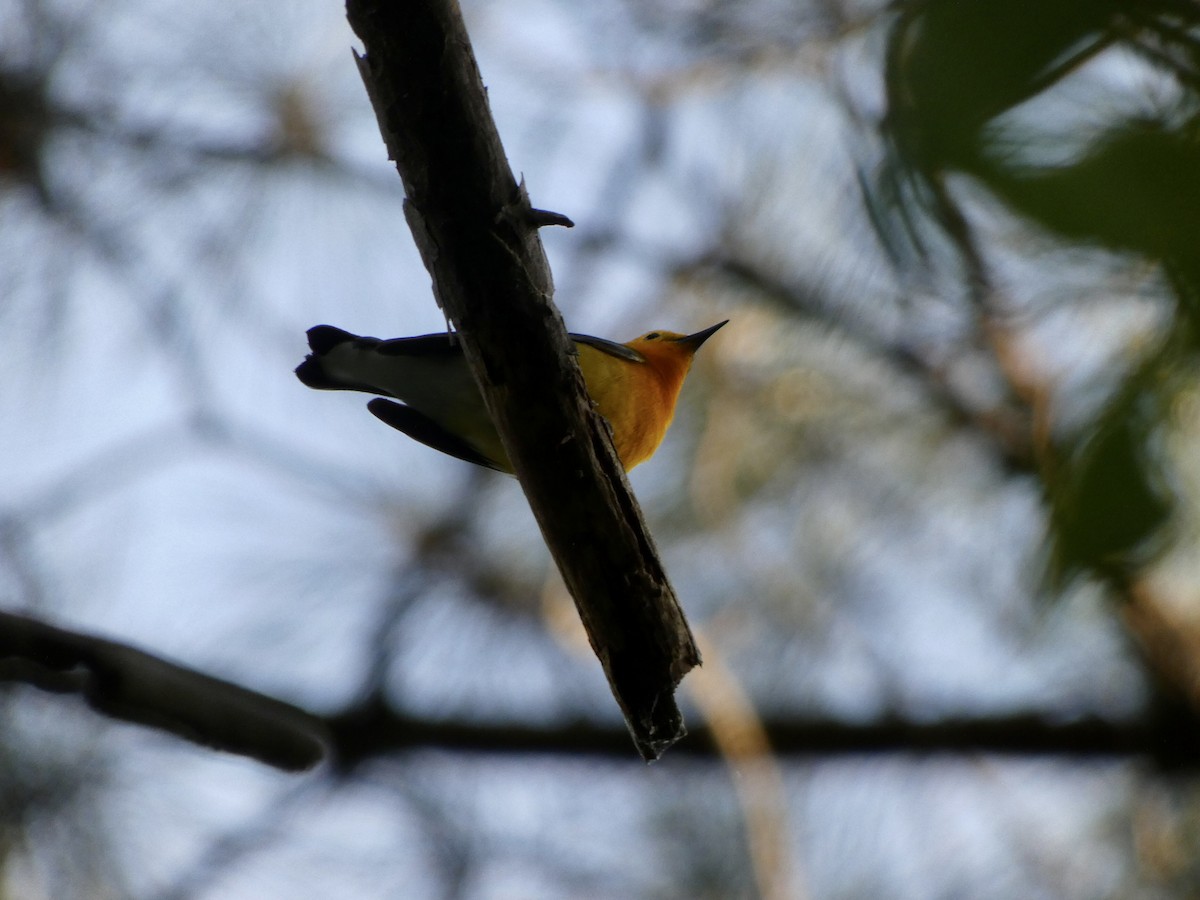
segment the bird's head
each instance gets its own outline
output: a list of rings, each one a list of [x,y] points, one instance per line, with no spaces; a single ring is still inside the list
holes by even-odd
[[[642,356],[648,364],[661,371],[675,373],[682,377],[690,367],[694,354],[705,341],[729,321],[725,320],[710,327],[692,334],[683,334],[667,331],[651,331],[628,342],[626,346]]]

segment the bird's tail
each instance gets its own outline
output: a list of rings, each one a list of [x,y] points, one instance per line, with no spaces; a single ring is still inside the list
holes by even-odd
[[[325,358],[343,344],[359,340],[358,336],[336,327],[328,325],[318,325],[308,330],[307,334],[309,346],[312,351],[295,370],[295,374],[302,383],[311,388],[321,390],[353,390],[376,394],[389,393],[374,386],[351,381],[331,373],[325,363]]]

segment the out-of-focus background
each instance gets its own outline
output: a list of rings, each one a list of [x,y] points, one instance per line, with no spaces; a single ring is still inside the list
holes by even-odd
[[[309,392],[293,378],[308,326],[324,322],[383,338],[445,327],[403,221],[402,194],[350,55],[354,41],[337,2],[192,3],[181,0],[0,0],[0,609],[134,645],[357,728],[354,754],[298,775],[103,717],[76,699],[15,681],[0,689],[0,896],[8,898],[1175,898],[1200,892],[1200,553],[1200,12],[1189,2],[719,0],[471,0],[464,9],[502,138],[536,205],[571,215],[578,227],[543,231],[568,326],[622,340],[653,328],[688,331],[732,319],[700,354],[666,443],[631,479],[707,657],[679,694],[696,734],[649,768],[638,760],[515,482],[434,453],[374,421],[360,396]]]

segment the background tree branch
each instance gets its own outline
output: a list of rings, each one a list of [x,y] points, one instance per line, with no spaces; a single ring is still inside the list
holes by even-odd
[[[54,692],[79,694],[95,710],[110,717],[162,729],[196,743],[253,758],[285,770],[303,770],[316,764],[325,754],[322,720],[292,705],[158,657],[125,644],[58,628],[18,614],[0,612],[0,681],[23,682]]]
[[[93,709],[109,717],[161,729],[198,744],[249,757],[285,770],[305,770],[328,756],[344,770],[369,760],[417,748],[491,754],[555,754],[621,758],[627,745],[620,729],[586,720],[534,725],[511,721],[489,723],[460,718],[439,719],[403,713],[375,697],[325,717],[121,643],[62,629],[14,613],[0,613],[0,682],[23,683],[57,693],[79,693]],[[942,754],[985,753],[1017,756],[1142,757],[1170,770],[1194,770],[1200,760],[1200,721],[1183,705],[1149,710],[1143,717],[1115,722],[1091,716],[1060,722],[1031,712],[1000,716],[965,716],[918,723],[892,717],[860,724],[813,717],[783,716],[762,721],[774,753],[781,756],[835,756],[898,753]],[[677,749],[692,758],[722,759],[709,724],[694,727],[693,740]]]
[[[425,0],[407,3],[349,0],[348,19],[367,50],[357,61],[387,146],[406,187],[406,214],[441,307],[461,333],[465,353],[551,552],[570,591],[640,753],[652,760],[685,733],[673,693],[681,678],[699,662],[699,653],[602,422],[588,398],[563,321],[552,301],[552,279],[536,229],[548,219],[531,209],[523,185],[518,186],[508,165],[457,4],[450,0]]]
[[[1079,759],[1139,757],[1171,770],[1194,771],[1200,763],[1200,722],[1184,709],[1163,709],[1123,722],[1088,716],[1066,722],[1030,712],[993,716],[963,716],[919,723],[895,717],[860,723],[829,718],[784,716],[764,719],[763,727],[775,756],[830,759],[845,756],[901,754],[991,754],[1016,757],[1058,756]],[[601,723],[574,720],[551,724],[496,723],[457,719],[438,720],[405,714],[378,702],[368,702],[327,719],[336,764],[348,769],[369,759],[414,749],[440,749],[457,752],[503,755],[541,754],[620,758],[624,753],[624,734]],[[693,726],[690,740],[674,751],[698,759],[724,760],[707,723]]]

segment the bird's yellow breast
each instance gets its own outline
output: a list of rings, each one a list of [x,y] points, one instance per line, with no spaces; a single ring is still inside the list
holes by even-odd
[[[674,365],[666,365],[648,353],[646,362],[637,362],[615,357],[588,345],[578,344],[579,362],[589,393],[601,415],[608,421],[612,429],[615,448],[624,468],[628,471],[654,454],[663,439],[673,417],[676,402],[686,369],[676,373]]]

